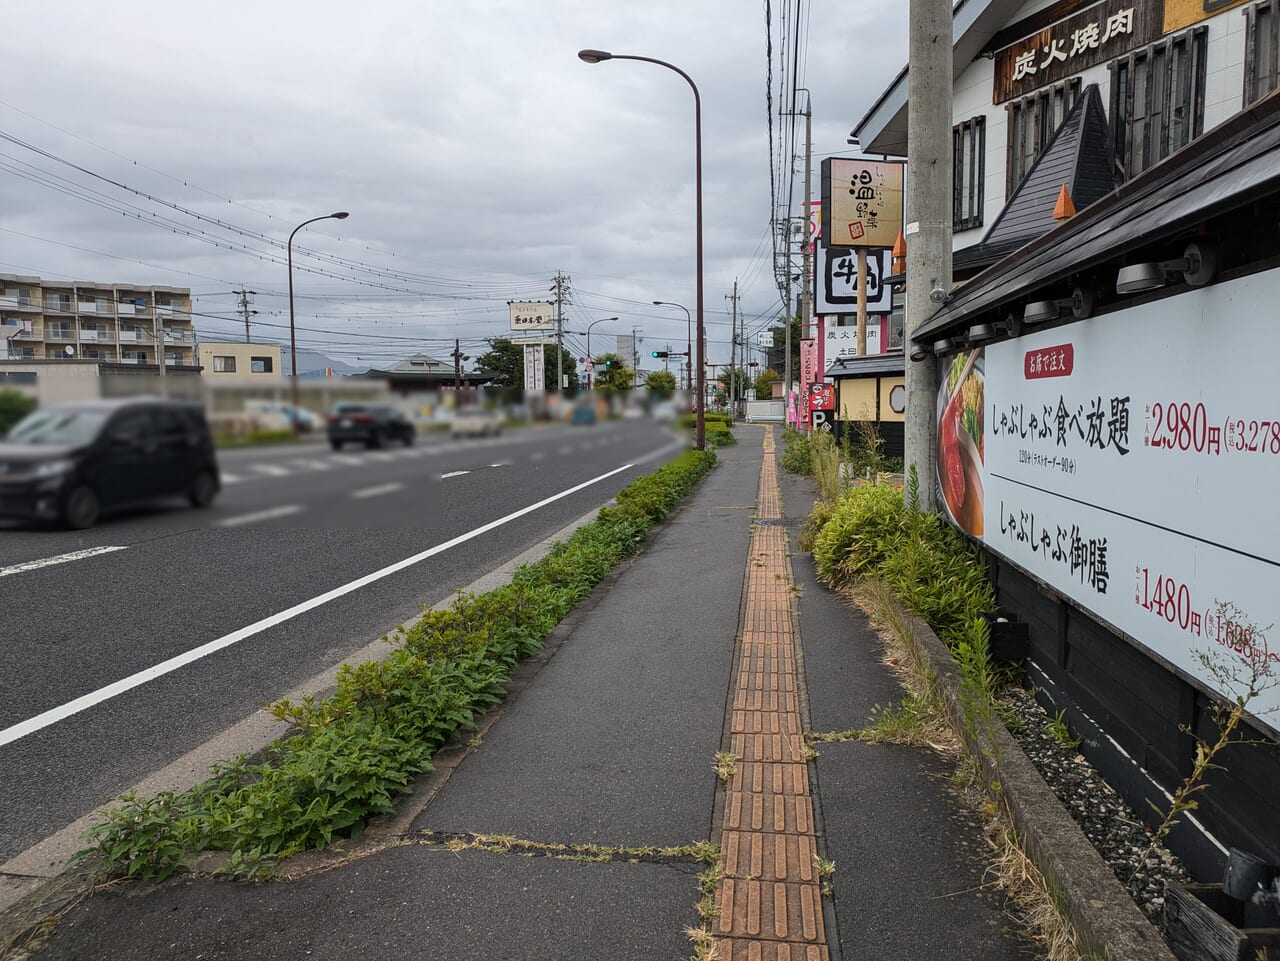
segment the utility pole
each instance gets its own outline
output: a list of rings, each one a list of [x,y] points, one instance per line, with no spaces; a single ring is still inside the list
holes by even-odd
[[[738,299],[737,286],[737,279],[735,279],[733,293],[728,298],[731,302],[731,349],[729,395],[731,421],[735,418],[737,407],[738,386],[737,365],[738,323],[737,303]]]
[[[952,140],[953,17],[951,0],[910,0],[908,154],[907,223],[903,232],[907,239],[905,341],[927,320],[936,308],[930,292],[941,290],[944,301],[952,286],[952,206],[953,172]],[[918,472],[920,509],[936,512],[936,415],[938,359],[931,355],[920,361],[907,360],[906,375],[905,462]]]
[[[259,312],[250,309],[252,302],[249,298],[256,295],[256,291],[243,289],[234,292],[239,294],[239,300],[237,306],[244,319],[245,327],[245,343],[251,343],[250,322],[250,316]]]
[[[454,381],[455,391],[460,392],[461,388],[461,367],[462,353],[460,349],[460,340],[455,338],[455,348],[452,354],[454,362]]]
[[[555,291],[556,301],[556,357],[557,375],[556,388],[558,392],[564,390],[563,355],[563,303],[565,299],[569,280],[567,276],[557,270],[551,290]]]
[[[804,205],[802,221],[802,307],[803,311],[802,336],[807,339],[811,336],[810,327],[812,308],[811,280],[812,272],[812,233],[810,228],[811,178],[812,157],[811,118],[812,111],[809,91],[806,89],[805,126],[804,197]]]
[[[638,331],[639,327],[633,324],[632,331],[632,355],[633,378],[634,386],[639,386],[640,380],[640,359]]]

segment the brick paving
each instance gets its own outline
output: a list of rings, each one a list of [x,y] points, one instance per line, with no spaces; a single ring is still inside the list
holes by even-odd
[[[828,961],[811,791],[799,707],[792,581],[788,569],[786,532],[782,524],[773,428],[766,428],[756,518],[751,540],[740,656],[733,687],[729,750],[736,758],[734,774],[728,780],[721,837],[723,875],[717,893],[718,912],[714,925],[719,958],[729,961]]]

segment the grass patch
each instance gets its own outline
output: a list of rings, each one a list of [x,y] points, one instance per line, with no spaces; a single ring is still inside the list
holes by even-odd
[[[213,434],[215,448],[232,448],[295,443],[299,442],[300,438],[293,430],[254,430],[241,434]]]
[[[291,734],[269,746],[261,762],[242,757],[215,765],[207,780],[180,794],[125,795],[101,813],[103,820],[88,833],[89,846],[75,858],[91,858],[104,876],[162,880],[203,851],[230,851],[229,873],[251,876],[266,872],[277,859],[358,835],[372,817],[392,812],[397,797],[408,792],[412,778],[430,769],[433,753],[504,696],[503,684],[519,661],[539,649],[549,633],[619,561],[635,552],[648,530],[671,509],[716,462],[713,452],[690,451],[620,491],[616,502],[535,563],[518,568],[510,583],[484,595],[460,595],[450,607],[428,613],[410,629],[390,640],[396,645],[386,659],[341,667],[331,696],[277,701],[271,712],[291,725]]]

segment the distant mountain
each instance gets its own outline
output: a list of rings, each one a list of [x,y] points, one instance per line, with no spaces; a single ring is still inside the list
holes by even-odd
[[[300,379],[325,376],[326,368],[331,368],[336,376],[345,376],[353,374],[364,373],[367,367],[357,368],[343,362],[334,360],[317,351],[300,349],[297,351],[298,365],[298,375]],[[282,351],[281,365],[284,376],[291,376],[290,352],[286,344]]]

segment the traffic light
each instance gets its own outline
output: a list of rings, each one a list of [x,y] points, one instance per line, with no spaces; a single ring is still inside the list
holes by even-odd
[[[669,356],[669,352],[665,351],[653,350],[650,355],[654,358],[666,358]]]
[[[612,367],[613,363],[613,358],[606,358],[604,363],[605,363],[606,368]]]

